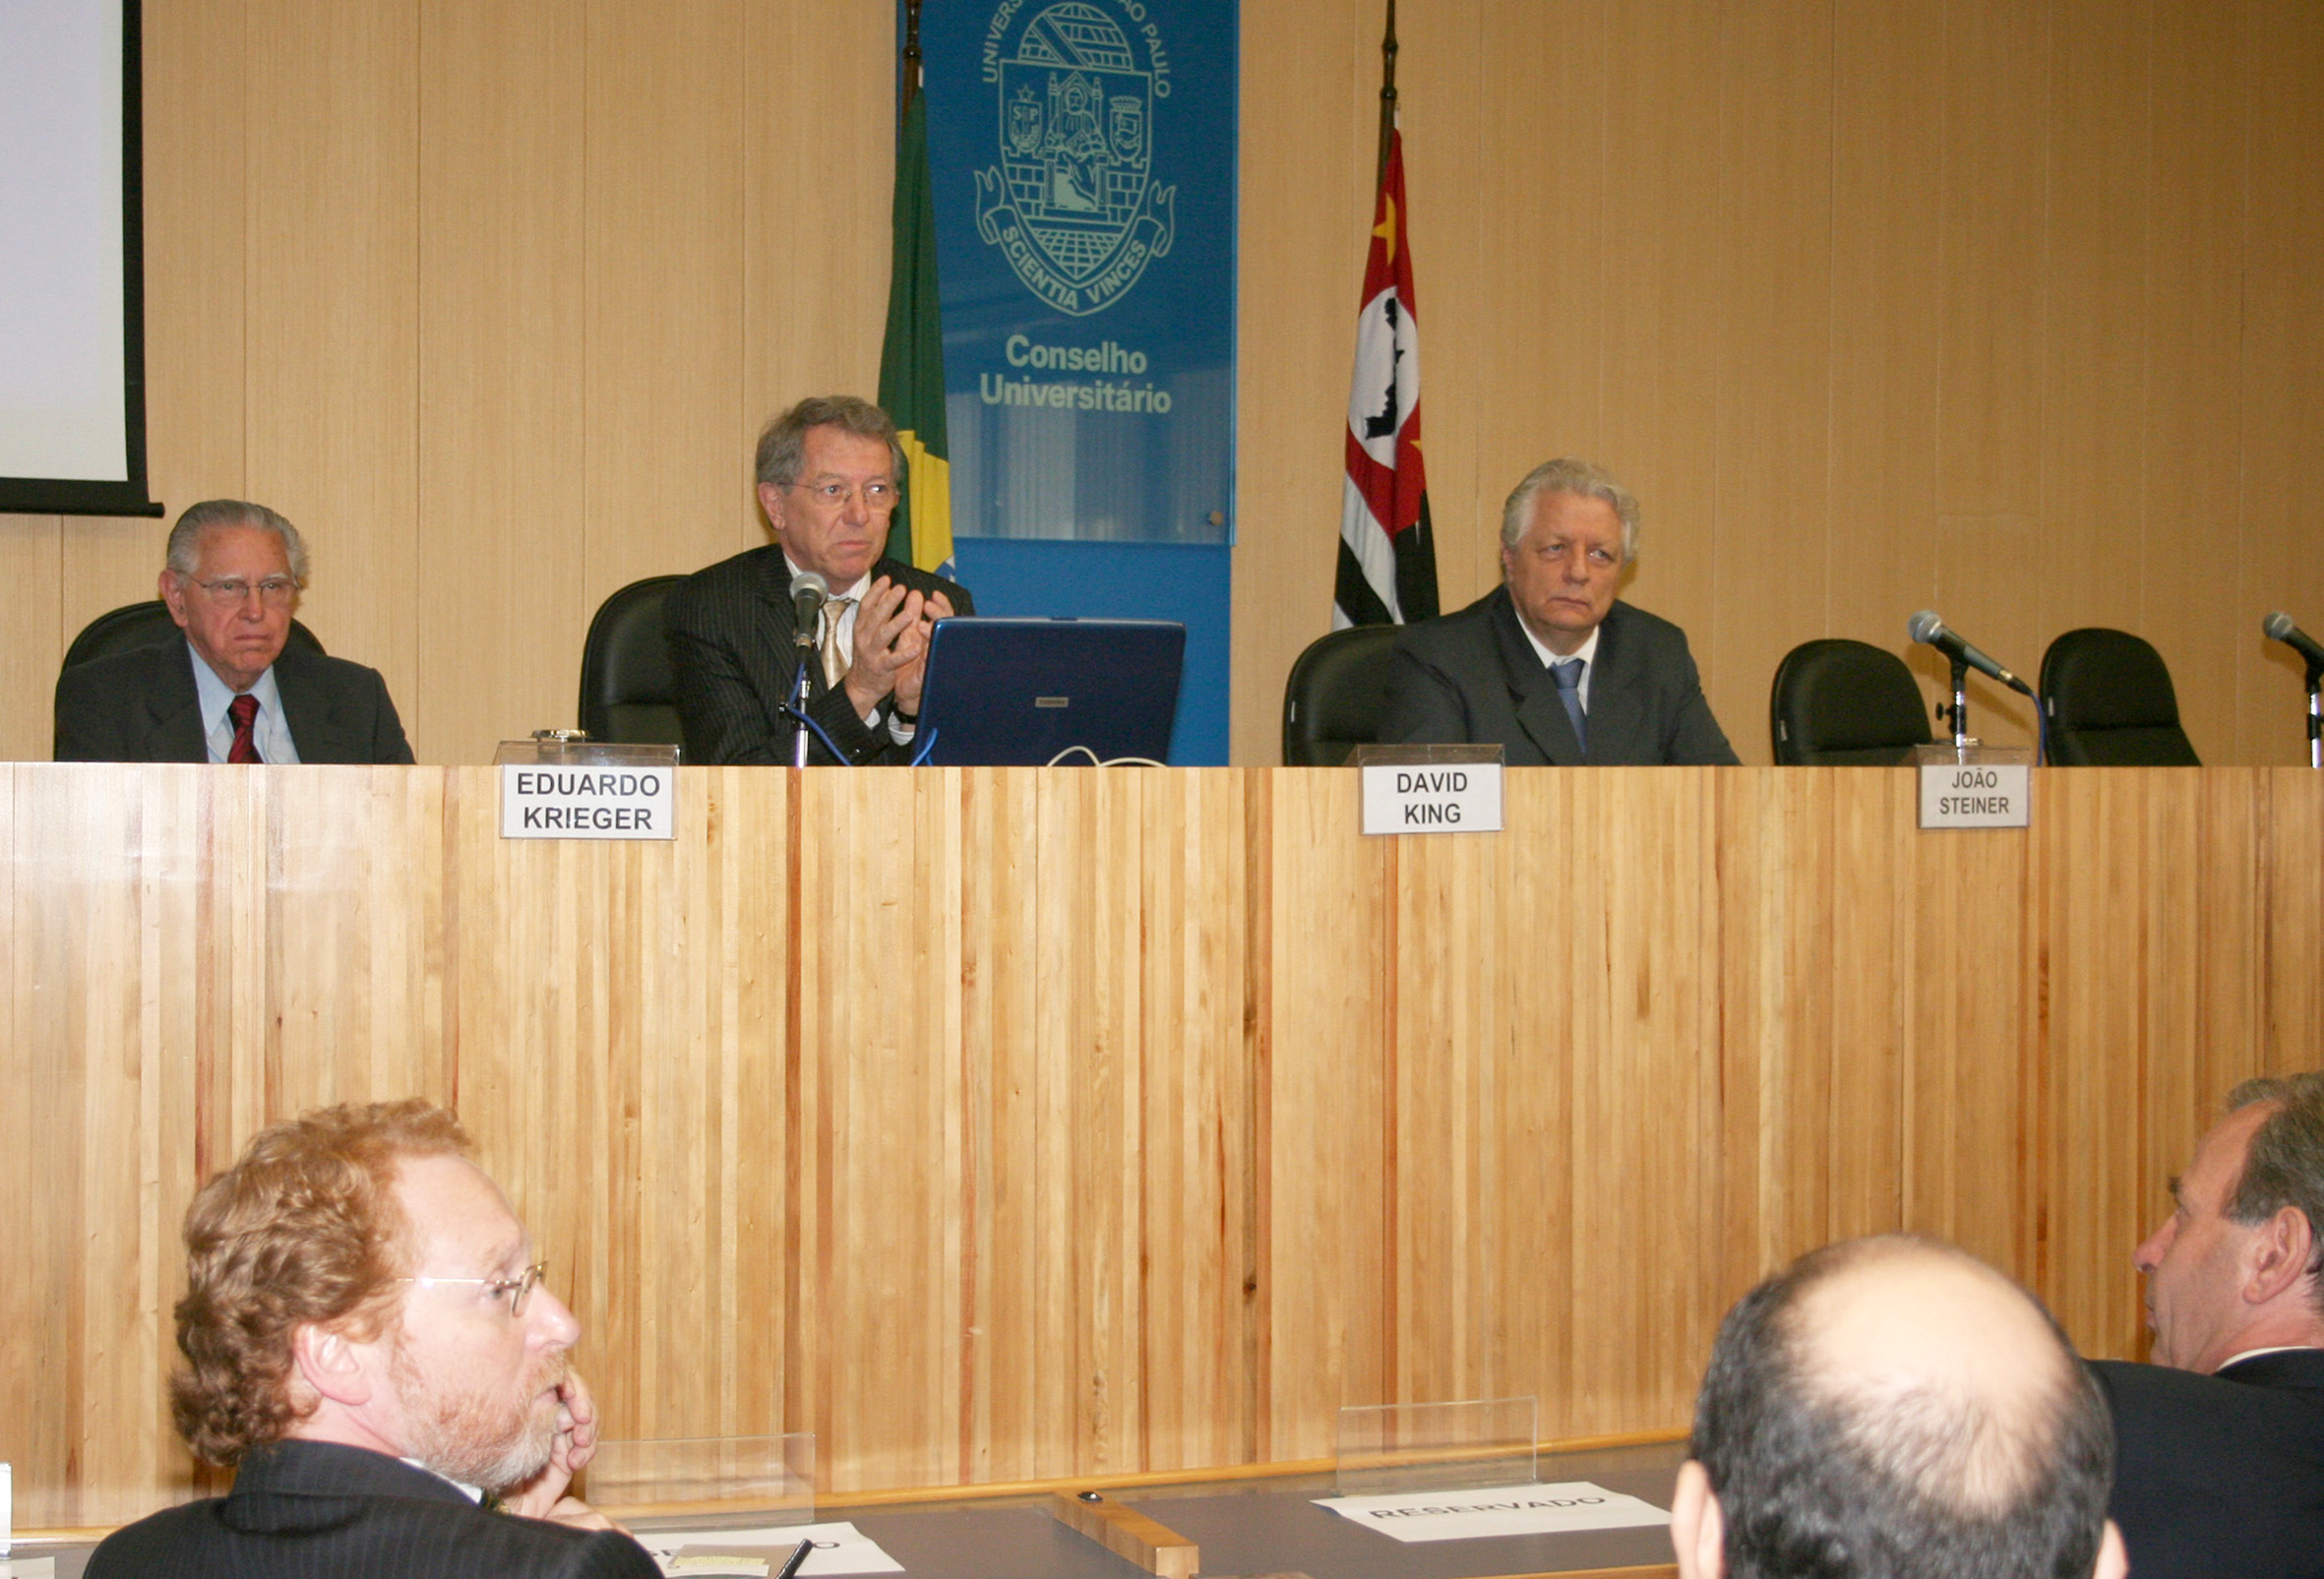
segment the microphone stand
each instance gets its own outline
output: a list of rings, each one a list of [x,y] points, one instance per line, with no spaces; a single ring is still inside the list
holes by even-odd
[[[1950,660],[1950,686],[1952,697],[1949,708],[1940,702],[1937,711],[1940,719],[1949,718],[1952,728],[1952,741],[1957,759],[1966,760],[1966,753],[1971,744],[1966,718],[1966,679],[1969,667],[1965,659],[1947,653]]]
[[[811,676],[810,663],[817,655],[812,628],[801,624],[795,634],[795,643],[798,653],[790,708],[804,721],[810,697]],[[793,767],[802,769],[808,765],[810,735],[806,723],[802,721],[795,725]]]
[[[2307,696],[2307,726],[2311,768],[2324,770],[2324,695],[2320,695],[2320,688],[2324,688],[2324,666],[2312,662],[2307,666],[2305,680]]]

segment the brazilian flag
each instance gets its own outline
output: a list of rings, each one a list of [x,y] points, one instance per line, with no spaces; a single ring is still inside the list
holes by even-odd
[[[887,552],[923,570],[950,575],[953,555],[942,333],[934,215],[927,147],[925,94],[915,91],[907,77],[905,108],[897,152],[892,208],[893,250],[890,290],[879,386],[879,402],[896,423],[908,466],[901,503],[892,519]]]

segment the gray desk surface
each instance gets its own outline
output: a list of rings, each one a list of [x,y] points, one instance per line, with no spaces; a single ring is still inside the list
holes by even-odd
[[[1674,1558],[1667,1527],[1407,1544],[1360,1526],[1314,1503],[1315,1493],[1267,1490],[1152,1500],[1123,1499],[1199,1545],[1203,1575],[1252,1575],[1298,1572],[1319,1579],[1466,1579],[1665,1564]],[[1669,1470],[1614,1470],[1586,1476],[1560,1475],[1558,1479],[1584,1479],[1667,1508],[1674,1478]]]
[[[1668,1564],[1672,1556],[1667,1531],[1659,1528],[1408,1545],[1364,1529],[1312,1503],[1333,1491],[1329,1477],[1280,1477],[1175,1487],[1126,1488],[1107,1493],[1199,1544],[1203,1576],[1304,1573],[1315,1579],[1464,1579]],[[907,1579],[1145,1579],[1142,1570],[1065,1527],[1049,1515],[1043,1495],[853,1509],[841,1503],[817,1508],[818,1520],[849,1520],[905,1566]],[[1672,1443],[1543,1456],[1537,1473],[1544,1482],[1588,1480],[1665,1507],[1683,1446]],[[90,1548],[18,1545],[17,1557],[55,1556],[57,1579],[79,1579]],[[756,1521],[740,1513],[732,1518],[641,1521],[642,1527],[745,1527]]]

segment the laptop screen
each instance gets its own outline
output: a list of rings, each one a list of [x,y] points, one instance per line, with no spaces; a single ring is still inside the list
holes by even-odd
[[[925,761],[938,765],[1044,765],[1071,751],[1070,760],[1087,764],[1081,747],[1102,762],[1128,758],[1167,761],[1183,665],[1186,628],[1175,622],[1086,619],[955,618],[938,621],[931,637],[918,727]]]

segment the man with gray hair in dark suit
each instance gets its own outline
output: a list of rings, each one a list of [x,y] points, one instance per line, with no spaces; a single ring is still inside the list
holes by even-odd
[[[670,592],[663,610],[677,705],[690,758],[705,763],[791,763],[799,727],[788,711],[800,664],[806,665],[809,762],[899,765],[912,759],[925,656],[936,620],[974,612],[967,589],[885,554],[904,465],[894,424],[881,407],[849,395],[804,399],[766,425],[757,448],[757,493],[776,541],[706,567]],[[804,650],[798,645],[793,586],[802,574],[821,578],[826,597]]]
[[[169,534],[157,593],[184,637],[79,663],[60,674],[55,693],[55,759],[230,763],[411,763],[413,756],[382,677],[371,668],[325,655],[302,628],[293,641],[293,616],[308,576],[307,549],[295,525],[266,506],[235,500],[210,500],[187,508]]]
[[[1735,764],[1738,759],[1709,708],[1683,634],[1677,626],[1616,599],[1621,580],[1637,556],[1639,512],[1635,498],[1600,466],[1560,457],[1537,466],[1507,497],[1501,526],[1503,585],[1456,614],[1411,626],[1397,637],[1378,736],[1383,743],[1500,743],[1511,765],[1636,764]]]
[[[2119,1459],[2112,1507],[2140,1579],[2218,1579],[2261,1573],[2283,1579],[2324,1575],[2324,1072],[2248,1080],[2230,1093],[2226,1116],[2200,1138],[2183,1173],[2171,1181],[2172,1210],[2135,1252],[2134,1263],[2144,1275],[2154,1365],[2100,1361],[2092,1366],[2112,1408]]]

